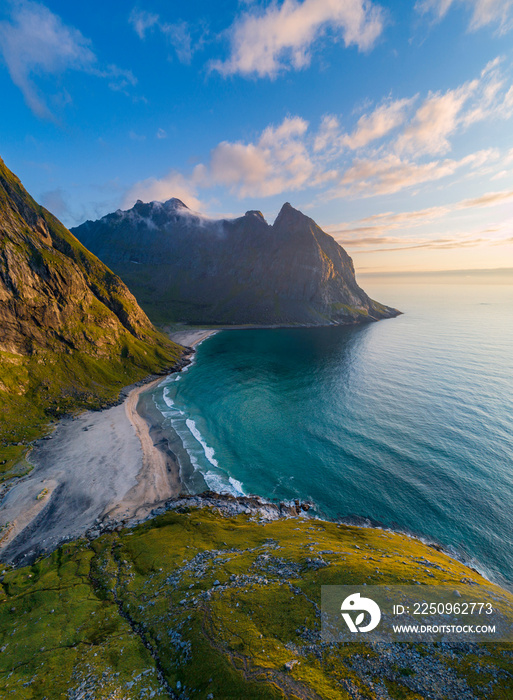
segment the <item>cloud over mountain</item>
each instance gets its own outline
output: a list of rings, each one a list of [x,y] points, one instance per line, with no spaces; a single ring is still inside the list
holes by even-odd
[[[189,174],[172,170],[162,178],[149,178],[134,185],[125,204],[132,204],[136,199],[163,200],[178,195],[198,209],[202,191],[224,186],[239,198],[268,197],[282,193],[308,189],[317,190],[322,201],[338,198],[365,198],[392,194],[427,183],[431,183],[456,174],[460,175],[500,162],[501,152],[494,148],[483,148],[450,158],[453,139],[480,121],[509,119],[513,112],[513,89],[501,67],[501,59],[496,59],[486,65],[478,77],[446,91],[430,92],[422,99],[417,95],[395,99],[389,98],[362,114],[350,129],[344,128],[339,115],[325,114],[317,129],[299,115],[285,117],[279,124],[271,124],[249,141],[221,141],[211,151],[208,160],[199,164]]]

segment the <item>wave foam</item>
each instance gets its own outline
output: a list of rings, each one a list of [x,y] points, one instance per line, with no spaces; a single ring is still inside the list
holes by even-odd
[[[236,492],[235,495],[238,496],[245,496],[246,494],[243,489],[243,486],[241,482],[237,480],[230,476],[229,479],[230,484],[232,485]]]
[[[213,466],[218,468],[219,466],[218,462],[214,457],[215,453],[214,449],[207,445],[198,429],[194,420],[189,418],[186,420],[186,424],[192,434],[201,445],[204,451],[205,455],[207,459]]]
[[[172,397],[172,381],[168,381],[167,385],[161,386],[161,396],[165,407],[154,396],[154,402],[159,411],[170,420],[171,426],[179,437],[185,450],[188,454],[193,469],[200,472],[208,488],[218,493],[236,496],[242,496],[246,495],[240,481],[224,473],[215,457],[215,450],[208,445],[198,428],[196,422],[191,418],[186,417],[186,413],[177,407]],[[208,468],[204,463],[204,458],[213,469]]]
[[[162,394],[165,404],[170,408],[176,408],[174,402],[170,397],[170,393],[168,388],[166,387],[165,387]]]

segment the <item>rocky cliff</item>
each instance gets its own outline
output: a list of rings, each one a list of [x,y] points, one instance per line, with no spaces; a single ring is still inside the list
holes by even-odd
[[[357,284],[352,260],[340,245],[311,219],[286,202],[273,225],[269,225],[259,211],[251,211],[236,219],[213,220],[194,213],[180,200],[172,199],[164,203],[154,202],[146,204],[139,200],[130,211],[118,211],[94,222],[88,221],[72,231],[91,250],[122,277],[151,317],[158,322],[183,321],[191,323],[287,325],[302,324],[323,325],[333,323],[341,324],[377,320],[398,315],[397,311],[371,300]]]
[[[173,364],[179,354],[178,348],[156,331],[124,283],[90,252],[51,214],[32,199],[18,179],[0,160],[0,451],[31,437],[49,416],[56,416],[76,406],[94,406],[113,399],[121,387],[150,373]]]

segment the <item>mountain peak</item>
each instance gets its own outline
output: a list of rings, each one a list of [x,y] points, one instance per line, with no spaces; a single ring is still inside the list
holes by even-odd
[[[301,214],[303,213],[296,209],[288,202],[285,202],[282,206],[278,215],[277,219],[283,216],[289,216],[295,214]]]
[[[163,210],[168,211],[174,211],[181,209],[189,210],[186,204],[178,198],[171,198],[163,202],[155,200],[150,202],[144,202],[140,199],[137,200],[131,209],[126,211],[130,211],[134,210],[137,212],[145,211],[146,213],[154,211],[159,211]]]
[[[257,218],[266,223],[267,223],[261,211],[257,210],[248,210],[245,214],[246,217],[253,217]]]
[[[164,202],[164,207],[167,209],[175,209],[180,208],[187,209],[188,211],[189,208],[183,201],[177,198],[170,198],[170,199]]]
[[[293,229],[296,231],[300,228],[304,228],[305,223],[310,221],[309,217],[308,217],[299,210],[292,207],[290,203],[285,202],[282,207],[274,223],[274,228],[287,229]]]

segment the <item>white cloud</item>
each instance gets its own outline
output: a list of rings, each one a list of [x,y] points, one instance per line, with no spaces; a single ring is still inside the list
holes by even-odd
[[[193,41],[189,25],[183,21],[179,21],[175,23],[170,23],[162,21],[159,15],[142,10],[133,9],[129,17],[129,22],[133,27],[140,39],[144,40],[149,32],[155,29],[161,32],[167,39],[174,49],[179,60],[185,64],[190,64],[194,52],[201,43],[201,39],[195,42],[193,48]]]
[[[319,130],[314,142],[314,152],[326,152],[336,154],[340,148],[341,129],[339,120],[336,116],[328,114],[323,116]]]
[[[193,46],[192,37],[187,23],[183,21],[173,24],[164,25],[162,30],[166,35],[176,52],[179,61],[185,64],[190,64],[194,53]]]
[[[451,90],[444,92],[429,93],[415,113],[411,115],[411,109],[418,97],[389,100],[376,107],[370,112],[360,117],[352,132],[347,133],[342,129],[338,116],[325,114],[314,142],[314,152],[329,158],[337,157],[345,150],[359,150],[390,135],[400,127],[405,125],[394,142],[389,141],[380,147],[402,156],[411,156],[416,159],[424,155],[443,155],[451,150],[451,137],[478,122],[493,118],[509,118],[513,112],[513,87],[506,89],[504,77],[501,72],[501,59],[497,58],[486,65],[477,78]]]
[[[154,178],[149,178],[135,184],[126,195],[124,201],[124,207],[129,208],[139,199],[146,202],[155,201],[166,201],[174,197],[183,201],[189,208],[201,210],[203,205],[198,198],[197,193],[197,187],[195,183],[196,177],[194,173],[189,179],[182,174],[175,170],[171,170],[167,175],[160,179]]]
[[[167,137],[167,133],[164,129],[160,128],[157,131],[156,135],[157,139],[166,139]]]
[[[41,118],[52,119],[53,115],[43,95],[38,91],[34,76],[59,74],[69,70],[84,71],[109,80],[111,89],[121,90],[130,84],[135,84],[136,80],[132,73],[111,65],[104,69],[98,67],[96,57],[91,47],[91,42],[76,29],[65,25],[60,18],[42,4],[28,0],[22,0],[13,4],[10,19],[0,22],[0,49],[12,80],[21,90],[27,104],[34,113]]]
[[[406,117],[406,111],[411,105],[415,98],[403,99],[384,104],[378,107],[369,115],[365,115],[360,118],[353,133],[344,137],[344,143],[350,148],[354,150],[365,146],[371,142],[381,138],[402,124]]]
[[[379,159],[356,159],[351,166],[345,172],[338,186],[330,193],[332,198],[342,196],[355,196],[366,197],[389,194],[424,183],[438,180],[453,174],[462,167],[481,163],[484,152],[479,152],[457,160],[450,159],[430,161],[426,163],[417,163],[413,161],[405,160],[394,154],[389,154]]]
[[[340,243],[360,253],[381,251],[380,252],[416,249],[445,249],[471,247],[487,244],[500,245],[507,244],[508,240],[503,237],[511,232],[507,221],[482,230],[482,224],[473,232],[468,230],[476,216],[472,211],[471,218],[465,215],[466,211],[493,207],[513,201],[513,190],[505,190],[500,192],[489,192],[479,197],[461,200],[450,204],[403,212],[384,212],[353,221],[330,225],[324,228]],[[452,216],[461,212],[465,223],[455,230],[458,225]],[[412,229],[421,229],[416,234]],[[441,228],[447,231],[441,234]],[[436,221],[436,227],[431,226]]]
[[[12,80],[21,89],[27,104],[38,117],[51,118],[51,113],[42,95],[40,95],[32,79],[34,72],[51,74],[63,72],[68,69],[87,70],[94,66],[96,58],[90,47],[90,43],[78,30],[64,25],[60,19],[44,6],[35,2],[23,2],[13,6],[11,21],[0,22],[0,47]]]
[[[439,155],[449,152],[451,148],[450,137],[475,123],[491,118],[508,118],[511,114],[513,104],[513,89],[504,94],[504,79],[500,70],[501,58],[489,62],[481,72],[479,77],[445,93],[430,93],[419,108],[414,117],[396,141],[395,151],[400,154],[413,154],[417,156],[426,154]]]
[[[129,17],[129,22],[133,27],[141,40],[145,39],[147,30],[153,28],[159,21],[159,15],[153,14],[146,11],[138,10],[134,8]]]
[[[173,194],[173,186],[184,193],[186,204],[196,199],[198,188],[211,188],[222,184],[238,197],[270,196],[285,191],[297,190],[316,181],[316,177],[325,178],[327,173],[317,172],[316,166],[310,156],[305,141],[308,123],[299,117],[287,117],[277,126],[268,126],[253,143],[222,141],[212,150],[208,164],[198,164],[192,174],[186,176],[173,170],[163,179],[149,179],[137,184],[130,193],[130,199],[163,199],[181,195]],[[193,208],[198,208],[197,204],[193,203]]]
[[[508,118],[513,116],[513,84],[509,89],[505,96],[501,106],[503,118]]]
[[[503,203],[511,201],[513,198],[513,190],[505,190],[498,192],[492,192],[486,193],[478,197],[464,200],[455,205],[455,208],[460,209],[473,208],[490,207],[499,205]]]
[[[484,164],[497,160],[499,153],[494,149],[485,149],[468,155],[457,160],[452,159],[434,160],[426,162],[417,162],[411,159],[404,159],[394,153],[387,153],[379,157],[356,158],[333,187],[322,195],[322,199],[326,200],[350,197],[364,198],[391,194],[430,182],[434,182],[455,174],[462,169],[470,169],[474,171]]]
[[[491,24],[498,24],[499,32],[503,33],[511,29],[512,23],[512,18],[513,0],[419,0],[416,4],[416,9],[423,14],[430,13],[440,20],[446,15],[452,5],[456,4],[465,5],[471,9],[472,14],[469,26],[471,30],[476,30],[482,27]]]
[[[274,2],[264,10],[258,9],[247,11],[229,29],[231,54],[227,61],[212,61],[211,68],[226,76],[236,74],[274,78],[280,71],[290,69],[301,69],[310,64],[312,46],[329,29],[341,36],[346,46],[355,45],[361,50],[370,50],[383,30],[383,13],[380,7],[367,0],[285,0],[280,4]]]
[[[457,231],[446,234],[444,238],[435,239],[431,238],[407,237],[390,237],[378,235],[364,237],[346,238],[339,236],[335,238],[340,244],[348,248],[359,248],[358,253],[381,253],[420,249],[445,250],[470,248],[490,244],[490,239],[481,236],[465,237]],[[508,241],[501,240],[493,244],[506,244]],[[365,249],[367,245],[374,247]]]
[[[288,190],[298,190],[314,177],[315,166],[308,152],[304,139],[309,123],[298,117],[288,117],[277,127],[269,126],[262,133],[256,143],[238,143],[222,142],[212,151],[210,167],[212,182],[225,184],[240,197],[253,196],[268,196]]]
[[[504,164],[507,165],[513,164],[513,148],[511,148],[507,153],[503,161]]]
[[[473,101],[470,107],[464,115],[462,122],[465,127],[477,122],[492,117],[507,118],[511,116],[513,105],[513,86],[505,95],[503,89],[505,84],[505,80],[501,72],[501,67],[502,59],[499,57],[489,62],[482,71],[477,82],[477,87]]]
[[[418,210],[403,212],[385,212],[360,219],[357,223],[362,224],[367,224],[372,223],[389,228],[399,228],[406,224],[409,226],[418,224],[419,225],[432,221],[443,216],[451,211],[451,206],[435,206]]]
[[[365,217],[355,221],[327,226],[325,230],[334,234],[348,235],[349,234],[357,236],[373,234],[382,234],[392,230],[403,229],[410,229],[417,226],[424,226],[455,212],[471,209],[495,207],[513,200],[513,190],[504,190],[499,192],[488,192],[478,197],[461,200],[450,204],[430,207],[418,210],[399,212],[385,212]]]
[[[450,151],[450,144],[448,139],[456,130],[459,124],[460,113],[465,103],[477,86],[477,80],[454,90],[450,90],[443,94],[430,94],[418,110],[413,120],[407,127],[398,139],[396,145],[396,149],[399,153],[434,154],[442,154]]]
[[[126,94],[126,89],[131,86],[135,86],[137,84],[137,80],[131,70],[122,69],[115,65],[108,65],[105,70],[97,69],[90,72],[99,77],[109,80],[109,88],[115,91],[122,91]]]
[[[504,178],[510,175],[511,174],[508,170],[503,170],[498,172],[494,175],[490,177],[490,180],[493,181],[499,180]]]
[[[364,147],[374,141],[379,140],[404,123],[407,115],[407,111],[417,97],[409,99],[400,99],[393,101],[388,101],[378,106],[369,114],[363,115],[358,121],[352,133],[348,134],[341,130],[338,118],[332,115],[324,115],[318,134],[315,139],[314,148],[315,152],[325,152],[334,155],[345,149],[356,150]]]
[[[344,129],[339,116],[325,114],[318,129],[312,129],[307,121],[298,116],[287,116],[279,125],[270,125],[252,140],[222,141],[212,149],[209,159],[178,181],[174,172],[162,180],[144,181],[145,192],[155,195],[162,184],[166,197],[173,196],[169,184],[187,185],[193,197],[201,190],[222,186],[239,198],[264,197],[316,187],[321,193],[318,201],[348,197],[367,197],[387,195],[459,174],[466,177],[490,177],[506,169],[508,156],[500,160],[500,150],[489,148],[457,158],[446,157],[451,148],[450,139],[477,121],[507,116],[505,108],[510,94],[499,71],[499,61],[493,61],[485,67],[478,78],[445,93],[429,94],[417,110],[412,109],[417,97],[388,100],[359,118],[353,129]]]

